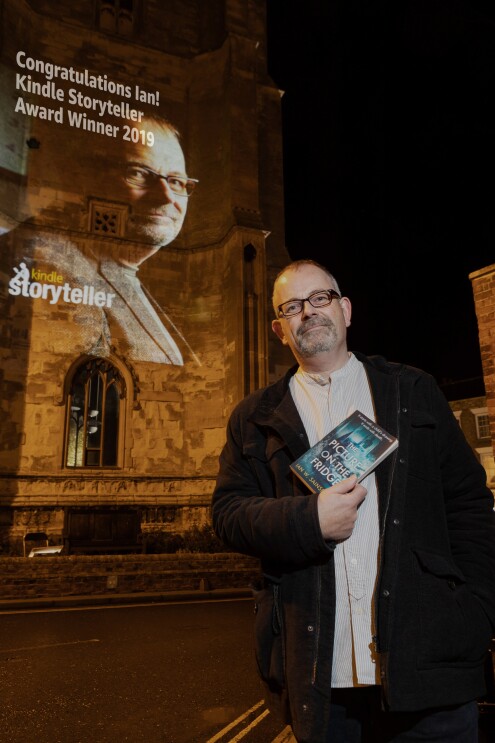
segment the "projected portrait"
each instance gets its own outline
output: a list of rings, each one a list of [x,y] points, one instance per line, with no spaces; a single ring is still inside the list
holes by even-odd
[[[31,309],[15,309],[13,315],[31,315],[31,336],[50,323],[52,329],[47,339],[51,352],[107,355],[113,351],[133,361],[180,365],[188,358],[197,359],[169,312],[165,302],[157,300],[142,281],[140,271],[145,263],[177,238],[184,224],[190,198],[198,181],[188,175],[183,148],[178,130],[164,117],[135,110],[137,122],[102,116],[95,120],[98,129],[91,131],[92,122],[87,118],[79,118],[81,126],[59,131],[53,124],[38,124],[40,145],[31,152],[23,207],[28,217],[4,237],[9,243],[8,294],[17,304],[31,302]],[[163,268],[163,259],[155,264]]]

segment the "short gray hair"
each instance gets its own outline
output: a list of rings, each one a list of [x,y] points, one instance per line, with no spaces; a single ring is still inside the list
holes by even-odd
[[[337,281],[332,273],[323,265],[312,259],[299,259],[287,264],[277,275],[274,280],[272,298],[272,302],[276,316],[278,317],[277,310],[274,301],[275,287],[277,282],[286,272],[298,269],[306,265],[313,266],[323,271],[329,278],[331,282],[332,288],[340,294],[341,294]]]

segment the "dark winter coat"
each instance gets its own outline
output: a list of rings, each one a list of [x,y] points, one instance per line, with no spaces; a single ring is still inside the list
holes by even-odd
[[[490,640],[495,631],[495,532],[493,500],[484,471],[464,437],[450,407],[431,376],[417,369],[355,354],[364,364],[370,382],[377,422],[399,439],[399,448],[376,468],[380,525],[380,561],[376,595],[376,647],[379,653],[385,702],[391,710],[415,710],[470,701],[484,693],[483,666]],[[267,701],[291,724],[299,743],[324,743],[329,710],[335,606],[334,544],[322,538],[317,513],[317,498],[289,471],[289,464],[310,446],[288,386],[295,367],[280,381],[243,399],[231,415],[212,506],[213,524],[217,534],[231,549],[260,558],[265,581],[255,594],[256,663],[267,688]]]

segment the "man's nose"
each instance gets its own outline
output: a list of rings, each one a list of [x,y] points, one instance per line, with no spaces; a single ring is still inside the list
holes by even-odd
[[[156,186],[156,192],[162,200],[165,199],[167,203],[174,202],[177,196],[174,192],[170,187],[165,177],[161,176],[157,181]]]
[[[301,313],[302,317],[308,317],[317,314],[315,309],[308,299],[304,299],[303,301],[302,299],[302,305],[303,305]]]

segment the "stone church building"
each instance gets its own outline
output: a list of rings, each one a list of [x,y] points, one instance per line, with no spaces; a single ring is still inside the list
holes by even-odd
[[[156,528],[178,533],[206,523],[227,418],[234,404],[250,391],[279,376],[289,361],[282,347],[269,335],[270,289],[277,271],[289,260],[284,241],[281,123],[281,94],[267,74],[265,0],[85,0],[3,0],[0,55],[0,297],[2,316],[0,335],[0,383],[3,418],[0,436],[0,538],[4,548],[21,554],[27,538],[46,535],[50,543],[97,550],[133,543],[140,532]]]
[[[71,551],[115,551],[137,544],[140,535],[159,530],[178,535],[208,523],[210,502],[229,412],[246,393],[279,377],[292,359],[269,331],[271,286],[278,270],[290,260],[284,242],[281,94],[267,73],[265,0],[79,0],[3,0],[0,36],[0,380],[0,550],[23,555],[28,540],[46,539]],[[476,421],[479,454],[493,460],[489,450],[495,438],[494,265],[472,274],[486,392],[486,405],[456,406],[459,420]]]

